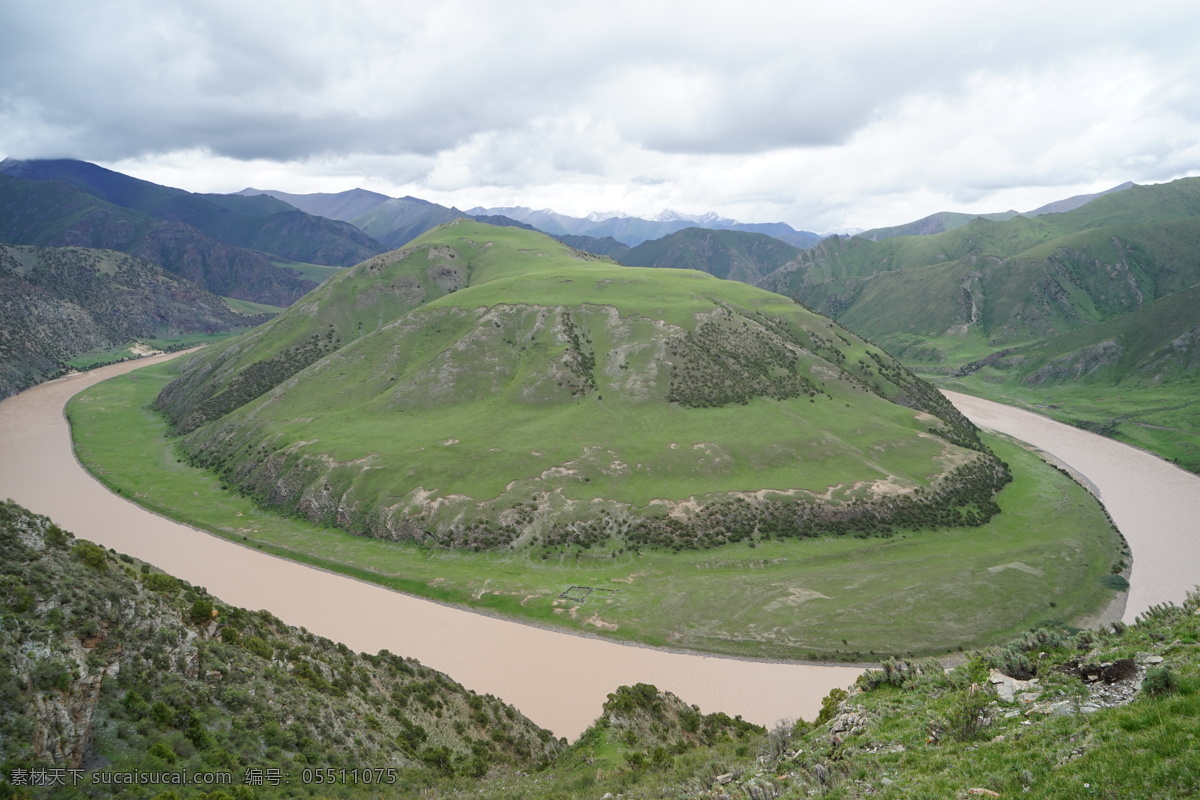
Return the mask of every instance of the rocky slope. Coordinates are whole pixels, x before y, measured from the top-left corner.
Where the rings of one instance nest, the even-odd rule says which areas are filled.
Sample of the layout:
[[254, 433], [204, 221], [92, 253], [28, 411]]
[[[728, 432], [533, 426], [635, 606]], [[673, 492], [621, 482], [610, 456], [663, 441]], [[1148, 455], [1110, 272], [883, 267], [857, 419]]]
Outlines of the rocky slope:
[[445, 675], [389, 652], [366, 656], [284, 624], [269, 614], [230, 607], [204, 592], [140, 562], [75, 538], [46, 519], [9, 502], [0, 504], [0, 653], [0, 752], [7, 778], [15, 771], [80, 770], [92, 796], [121, 796], [128, 787], [105, 785], [104, 772], [226, 771], [241, 785], [248, 770], [277, 770], [299, 785], [301, 768], [378, 769], [386, 791], [408, 788], [438, 776], [482, 775], [515, 767], [528, 768], [554, 757], [564, 745], [498, 699], [468, 691]]
[[213, 333], [251, 327], [269, 319], [268, 315], [249, 316], [232, 311], [222, 299], [144, 260], [119, 252], [81, 248], [44, 248], [0, 245], [0, 399], [62, 372], [71, 358], [90, 351], [107, 350], [148, 338], [172, 338], [191, 333]]

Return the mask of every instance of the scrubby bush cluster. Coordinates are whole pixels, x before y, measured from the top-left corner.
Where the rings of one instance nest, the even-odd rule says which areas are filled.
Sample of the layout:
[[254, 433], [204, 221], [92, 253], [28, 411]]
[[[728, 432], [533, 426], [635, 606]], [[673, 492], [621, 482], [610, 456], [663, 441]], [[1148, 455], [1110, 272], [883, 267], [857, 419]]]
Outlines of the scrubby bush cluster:
[[[6, 769], [71, 768], [102, 760], [115, 770], [229, 770], [241, 777], [247, 769], [303, 765], [352, 769], [366, 765], [419, 772], [432, 767], [441, 775], [484, 775], [494, 765], [532, 766], [557, 752], [561, 743], [494, 697], [477, 695], [434, 670], [384, 651], [374, 656], [353, 653], [345, 646], [285, 625], [267, 612], [251, 612], [223, 605], [205, 591], [87, 542], [72, 542], [69, 535], [12, 503], [0, 504], [0, 699], [0, 758]], [[61, 728], [61, 710], [92, 725]], [[23, 575], [22, 588], [15, 585], [15, 572]]]
[[777, 336], [772, 336], [723, 309], [718, 319], [701, 323], [693, 330], [670, 341], [669, 346], [674, 363], [667, 400], [691, 407], [717, 407], [734, 404], [745, 404], [757, 397], [769, 397], [781, 400], [803, 396], [815, 397], [820, 391], [812, 381], [797, 372], [798, 356]]
[[[181, 381], [168, 386], [158, 397], [157, 407], [166, 413], [176, 433], [185, 434], [242, 406], [273, 388], [339, 347], [341, 343], [332, 326], [322, 334], [314, 333], [300, 343], [292, 346], [270, 358], [251, 364], [236, 374], [222, 391], [206, 398], [193, 406], [184, 405], [178, 394], [186, 390], [187, 384]], [[187, 410], [181, 417], [180, 410]]]

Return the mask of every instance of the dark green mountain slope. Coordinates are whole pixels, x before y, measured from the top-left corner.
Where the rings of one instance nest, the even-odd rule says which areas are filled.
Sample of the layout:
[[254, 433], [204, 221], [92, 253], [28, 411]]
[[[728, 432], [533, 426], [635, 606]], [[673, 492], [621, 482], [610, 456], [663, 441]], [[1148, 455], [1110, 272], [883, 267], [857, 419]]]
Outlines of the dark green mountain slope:
[[[429, 233], [402, 251], [372, 260], [340, 276], [260, 330], [195, 358], [158, 401], [188, 438], [182, 443], [195, 461], [214, 469], [261, 501], [369, 535], [471, 547], [593, 545], [615, 537], [631, 545], [666, 544], [706, 547], [769, 531], [784, 534], [926, 522], [977, 525], [996, 512], [989, 496], [1007, 477], [995, 458], [981, 451], [970, 426], [927, 385], [857, 338], [779, 296], [696, 272], [621, 267], [588, 258], [540, 234], [461, 221]], [[853, 507], [818, 500], [833, 487], [857, 498]]]
[[875, 243], [859, 239], [830, 239], [803, 253], [795, 261], [759, 282], [764, 288], [785, 293], [881, 342], [907, 359], [962, 364], [996, 349], [1018, 345], [1128, 313], [1151, 301], [1191, 286], [1200, 279], [1200, 217], [1188, 215], [1200, 214], [1200, 179], [1186, 179], [1159, 186], [1135, 187], [1101, 197], [1072, 212], [994, 222], [978, 219], [955, 230], [931, 236], [897, 237]]
[[722, 278], [752, 283], [777, 270], [797, 256], [800, 250], [766, 234], [735, 231], [720, 231], [691, 227], [659, 239], [645, 242], [630, 250], [619, 258], [620, 263], [631, 266], [696, 269]]
[[[385, 652], [368, 656], [280, 622], [269, 613], [229, 607], [208, 593], [135, 560], [81, 540], [11, 502], [0, 503], [0, 606], [5, 624], [0, 627], [0, 754], [7, 780], [17, 770], [80, 770], [81, 784], [56, 796], [152, 796], [100, 776], [133, 771], [228, 773], [232, 779], [217, 788], [240, 797], [273, 796], [316, 781], [302, 779], [303, 769], [379, 770], [364, 788], [393, 795], [456, 773], [477, 777], [537, 766], [561, 751], [563, 744], [494, 696], [481, 696], [413, 660]], [[247, 770], [278, 770], [288, 785], [247, 787]], [[52, 796], [9, 794], [15, 787], [5, 779], [0, 788], [7, 796]]]
[[1052, 202], [1028, 212], [1009, 211], [989, 214], [971, 214], [955, 212], [939, 212], [909, 223], [896, 226], [872, 229], [855, 235], [869, 241], [876, 241], [897, 236], [930, 235], [952, 230], [979, 218], [991, 221], [1003, 221], [1017, 216], [1034, 217], [1051, 213], [1065, 213], [1076, 209], [1102, 196], [1127, 189], [1136, 185], [1131, 182], [1127, 182], [1102, 192], [1075, 196]]
[[78, 248], [44, 248], [0, 245], [0, 399], [63, 372], [71, 358], [90, 351], [107, 350], [148, 338], [172, 338], [191, 333], [214, 333], [255, 326], [269, 318], [265, 315], [247, 316], [235, 312], [220, 298], [141, 259], [113, 251]]
[[111, 204], [60, 181], [31, 181], [0, 174], [0, 242], [48, 247], [69, 246], [117, 250], [143, 258], [218, 295], [284, 307], [317, 285], [288, 270], [277, 268], [268, 254], [218, 242], [186, 223], [162, 221], [137, 211]]
[[570, 247], [599, 255], [608, 256], [619, 262], [622, 256], [631, 249], [627, 246], [608, 235], [602, 238], [586, 235], [562, 234], [554, 237]]
[[1123, 385], [1150, 386], [1181, 381], [1200, 382], [1200, 289], [1198, 285], [1148, 303], [1134, 312], [1029, 345], [1004, 351], [964, 367], [955, 376], [962, 377], [984, 370], [1030, 386], [1083, 383], [1113, 386]]
[[308, 215], [277, 199], [236, 195], [201, 195], [136, 179], [86, 162], [69, 160], [45, 160], [19, 161], [8, 159], [0, 164], [0, 173], [32, 181], [62, 181], [84, 192], [114, 205], [140, 212], [158, 220], [186, 223], [212, 238], [229, 245], [270, 253], [284, 260], [306, 263], [347, 266], [358, 262], [385, 249], [348, 223]]

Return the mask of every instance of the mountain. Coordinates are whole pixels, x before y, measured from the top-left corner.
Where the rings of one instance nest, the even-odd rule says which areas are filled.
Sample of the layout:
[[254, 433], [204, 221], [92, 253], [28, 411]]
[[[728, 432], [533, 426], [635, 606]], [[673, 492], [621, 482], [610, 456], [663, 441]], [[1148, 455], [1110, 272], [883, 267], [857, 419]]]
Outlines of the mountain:
[[237, 247], [269, 253], [281, 260], [336, 266], [352, 265], [385, 249], [353, 225], [306, 214], [279, 200], [238, 195], [204, 195], [142, 181], [83, 161], [65, 160], [6, 161], [0, 163], [0, 174], [36, 181], [60, 181], [113, 205], [139, 212], [159, 220], [186, 224], [217, 241]]
[[295, 208], [312, 215], [348, 222], [372, 210], [379, 205], [391, 199], [386, 195], [358, 188], [336, 193], [318, 193], [296, 194], [273, 190], [263, 190], [248, 188], [235, 194], [247, 196], [267, 195], [287, 203]]
[[921, 219], [901, 225], [867, 230], [856, 235], [871, 242], [899, 236], [928, 236], [956, 229], [975, 219], [983, 219], [991, 221], [1003, 221], [1019, 215], [1018, 211], [1010, 211], [987, 214], [971, 214], [956, 212], [937, 212]]
[[74, 770], [110, 778], [91, 780], [103, 796], [128, 796], [118, 779], [126, 772], [230, 771], [242, 784], [248, 769], [277, 770], [300, 783], [300, 769], [372, 769], [386, 791], [456, 773], [475, 777], [537, 767], [563, 750], [563, 743], [497, 698], [467, 690], [446, 675], [387, 651], [368, 656], [285, 624], [266, 612], [230, 607], [208, 593], [138, 561], [74, 537], [46, 519], [10, 502], [0, 504], [0, 600], [7, 624], [0, 629], [0, 675], [5, 701], [0, 707], [0, 747], [8, 776], [14, 768]]
[[[628, 246], [609, 236], [601, 238], [585, 235], [564, 234], [553, 237], [570, 247], [597, 255], [608, 256], [620, 262], [621, 257], [630, 250]], [[482, 217], [474, 217], [480, 221], [488, 221]]]
[[1151, 451], [1193, 472], [1200, 473], [1200, 421], [1194, 411], [1194, 399], [1200, 389], [1200, 284], [1147, 303], [1131, 313], [1020, 347], [1005, 348], [951, 371], [943, 380], [952, 388], [1034, 408], [1037, 412]]
[[1156, 186], [1137, 186], [1105, 195], [1070, 212], [996, 222], [978, 219], [946, 233], [917, 237], [897, 237], [874, 242], [861, 238], [832, 238], [800, 254], [796, 260], [758, 282], [763, 287], [792, 297], [879, 341], [908, 360], [961, 365], [1001, 348], [1021, 345], [1128, 313], [1151, 301], [1190, 287], [1200, 280], [1200, 179], [1192, 178]]
[[120, 207], [78, 190], [61, 181], [32, 181], [0, 175], [0, 242], [51, 247], [72, 246], [123, 251], [149, 261], [220, 296], [280, 306], [286, 306], [317, 285], [293, 271], [276, 267], [270, 255], [217, 242], [186, 223], [160, 221], [143, 213]]
[[0, 399], [64, 372], [70, 360], [87, 352], [111, 350], [145, 339], [168, 339], [187, 334], [221, 332], [251, 327], [269, 319], [269, 315], [244, 315], [231, 310], [224, 300], [144, 260], [113, 251], [78, 248], [44, 248], [0, 245]]
[[1017, 216], [1034, 217], [1050, 213], [1064, 213], [1080, 207], [1099, 197], [1136, 186], [1131, 182], [1126, 182], [1101, 192], [1074, 196], [1049, 203], [1027, 212], [1010, 211], [986, 214], [971, 214], [956, 212], [939, 212], [915, 221], [896, 226], [872, 229], [855, 234], [865, 239], [876, 241], [897, 236], [923, 235], [931, 235], [952, 230], [979, 218], [991, 221], [1003, 221]]
[[461, 211], [407, 195], [397, 199], [389, 199], [351, 221], [388, 248], [400, 247], [425, 232], [441, 224], [467, 216]]
[[[770, 530], [785, 535], [911, 523], [981, 524], [998, 510], [988, 498], [1007, 478], [1007, 471], [979, 445], [972, 428], [936, 392], [860, 339], [783, 298], [699, 272], [622, 267], [586, 257], [541, 234], [459, 220], [332, 279], [298, 305], [250, 334], [197, 353], [159, 398], [192, 462], [214, 469], [262, 503], [374, 537], [483, 549], [580, 545], [711, 547]], [[870, 491], [852, 507], [820, 500], [832, 485], [883, 486], [904, 489]], [[823, 432], [832, 418], [849, 438], [830, 443]], [[931, 485], [930, 458], [947, 465]]]
[[647, 241], [630, 250], [619, 258], [620, 263], [630, 266], [688, 269], [696, 269], [722, 278], [752, 283], [774, 272], [797, 256], [800, 250], [766, 234], [732, 231], [720, 231], [691, 227], [657, 240]]
[[[648, 220], [619, 212], [594, 213], [585, 218], [572, 217], [546, 209], [536, 211], [527, 207], [482, 208], [477, 206], [466, 213], [477, 217], [492, 214], [500, 214], [529, 224], [541, 231], [556, 237], [585, 235], [600, 239], [609, 237], [629, 247], [634, 247], [648, 240], [658, 239], [689, 227], [701, 227], [716, 230], [736, 230], [769, 235], [801, 249], [809, 247], [824, 238], [818, 234], [796, 230], [784, 223], [742, 223], [710, 213], [699, 215], [687, 215], [667, 209]], [[588, 250], [607, 255], [614, 253]]]
[[1029, 386], [1046, 386], [1081, 383], [1092, 383], [1104, 386], [1152, 386], [1183, 380], [1195, 382], [1200, 376], [1200, 284], [1145, 304], [1134, 312], [1028, 345], [999, 351], [985, 359], [965, 366], [955, 374], [963, 378], [985, 368]]

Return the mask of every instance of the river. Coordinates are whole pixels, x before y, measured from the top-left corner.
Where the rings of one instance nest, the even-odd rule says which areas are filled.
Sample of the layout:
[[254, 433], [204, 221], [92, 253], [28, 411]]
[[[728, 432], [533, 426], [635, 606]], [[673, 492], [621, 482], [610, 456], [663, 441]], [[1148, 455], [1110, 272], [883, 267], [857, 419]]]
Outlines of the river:
[[[49, 517], [77, 535], [144, 560], [207, 590], [229, 604], [269, 611], [285, 621], [367, 653], [387, 649], [443, 671], [470, 689], [502, 698], [557, 735], [574, 738], [598, 716], [607, 694], [621, 684], [652, 683], [709, 712], [720, 710], [768, 726], [784, 718], [813, 718], [830, 689], [850, 685], [860, 670], [849, 667], [774, 663], [675, 653], [551, 631], [432, 603], [267, 555], [156, 516], [108, 491], [78, 466], [61, 409], [72, 395], [104, 379], [167, 357], [159, 357], [107, 367], [44, 384], [0, 403], [0, 494]], [[1156, 602], [1181, 600], [1185, 591], [1200, 583], [1200, 480], [1146, 453], [1023, 411], [954, 394], [951, 399], [978, 424], [1022, 438], [1055, 455], [1094, 483], [1134, 550], [1134, 570], [1127, 619]]]
[[1063, 466], [1086, 478], [1086, 484], [1102, 501], [1133, 552], [1133, 568], [1130, 578], [1131, 587], [1123, 618], [1127, 623], [1154, 604], [1182, 601], [1186, 593], [1200, 585], [1200, 478], [1150, 453], [1050, 419], [1028, 411], [958, 393], [946, 392], [946, 396], [979, 427], [1001, 432], [1036, 446]]

